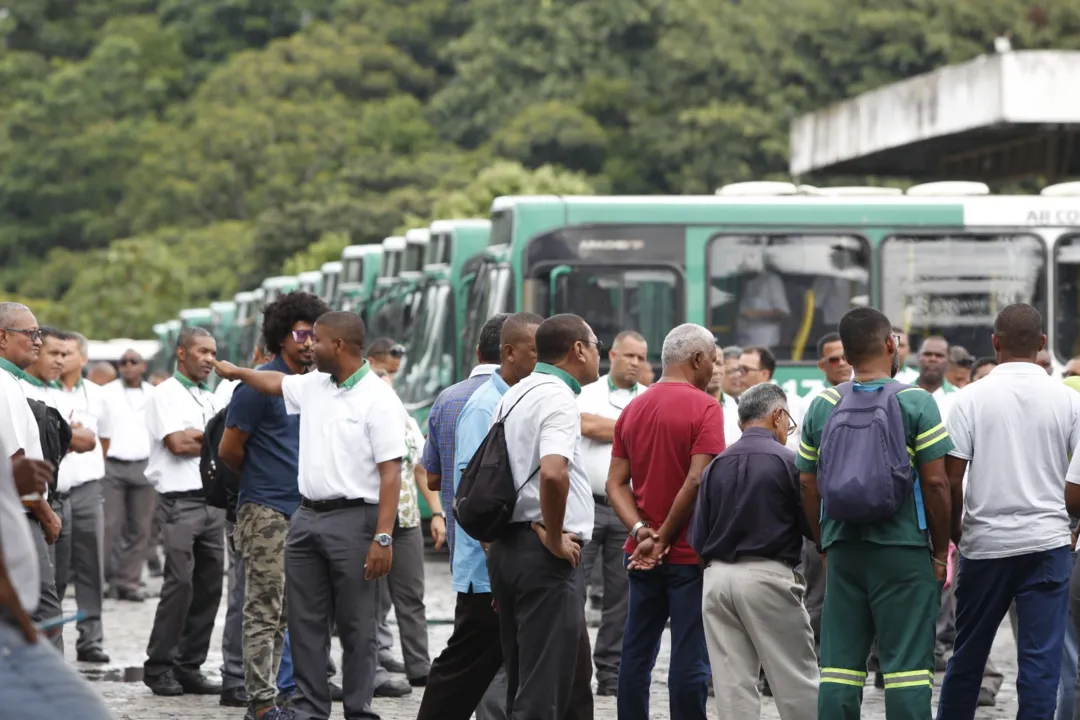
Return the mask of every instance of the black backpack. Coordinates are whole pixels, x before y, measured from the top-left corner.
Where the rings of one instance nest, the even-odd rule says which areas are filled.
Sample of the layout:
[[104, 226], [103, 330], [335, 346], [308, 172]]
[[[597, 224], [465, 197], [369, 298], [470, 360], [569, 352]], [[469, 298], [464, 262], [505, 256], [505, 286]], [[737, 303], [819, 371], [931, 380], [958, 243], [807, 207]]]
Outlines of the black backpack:
[[62, 461], [68, 452], [72, 438], [72, 430], [70, 425], [56, 409], [43, 402], [28, 398], [27, 400], [38, 426], [43, 459], [51, 463], [53, 467], [53, 480], [50, 486], [50, 491], [55, 491], [60, 465]]
[[200, 462], [200, 470], [206, 504], [210, 506], [225, 509], [229, 521], [234, 523], [240, 481], [240, 477], [219, 460], [218, 448], [226, 427], [226, 417], [228, 408], [226, 407], [214, 415], [208, 422], [204, 430]]
[[504, 424], [509, 414], [534, 387], [525, 392], [493, 425], [463, 471], [453, 502], [453, 512], [458, 525], [471, 537], [479, 542], [489, 543], [501, 538], [509, 524], [520, 490], [539, 472], [539, 466], [519, 487], [515, 487], [506, 441]]

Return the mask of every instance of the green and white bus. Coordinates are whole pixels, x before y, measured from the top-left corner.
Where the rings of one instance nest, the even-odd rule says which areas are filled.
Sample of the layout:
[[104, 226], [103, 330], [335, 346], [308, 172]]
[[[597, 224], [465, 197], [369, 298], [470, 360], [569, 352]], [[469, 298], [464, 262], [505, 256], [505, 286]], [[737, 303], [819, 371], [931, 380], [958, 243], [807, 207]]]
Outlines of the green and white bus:
[[816, 362], [816, 341], [852, 306], [871, 303], [908, 331], [913, 349], [928, 335], [939, 334], [977, 356], [992, 354], [990, 339], [995, 313], [1011, 302], [1030, 302], [1044, 313], [1058, 364], [1080, 351], [1080, 184], [1047, 188], [1041, 196], [992, 196], [982, 183], [949, 183], [917, 185], [906, 192], [877, 188], [799, 188], [787, 183], [750, 183], [723, 187], [713, 196], [655, 197], [500, 197], [493, 202], [491, 243], [476, 262], [477, 280], [469, 294], [467, 344], [474, 347], [479, 325], [494, 312], [526, 310], [545, 315], [574, 311], [587, 319], [606, 346], [621, 329], [636, 329], [646, 337], [657, 372], [663, 337], [676, 324], [693, 321], [710, 328], [721, 345], [770, 345], [778, 360], [777, 380], [790, 391], [806, 394], [822, 386]]
[[342, 276], [340, 291], [341, 300], [339, 309], [358, 313], [367, 324], [369, 320], [366, 313], [374, 293], [376, 280], [379, 276], [382, 264], [382, 246], [377, 244], [347, 246], [341, 254]]
[[403, 264], [407, 240], [402, 236], [391, 236], [383, 240], [381, 246], [382, 251], [380, 272], [375, 281], [375, 287], [369, 305], [363, 313], [367, 325], [368, 335], [373, 339], [386, 334], [400, 325], [396, 325], [395, 308], [391, 308], [391, 298], [394, 293]]
[[343, 268], [343, 264], [339, 261], [331, 261], [322, 264], [320, 271], [322, 278], [320, 297], [333, 309], [340, 309], [341, 299], [340, 285]]

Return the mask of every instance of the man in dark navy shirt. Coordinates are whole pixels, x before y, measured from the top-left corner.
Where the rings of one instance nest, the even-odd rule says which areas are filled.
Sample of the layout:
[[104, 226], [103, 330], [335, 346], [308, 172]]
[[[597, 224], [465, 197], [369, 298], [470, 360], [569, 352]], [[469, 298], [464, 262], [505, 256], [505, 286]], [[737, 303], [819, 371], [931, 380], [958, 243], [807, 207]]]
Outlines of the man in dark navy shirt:
[[[298, 484], [299, 415], [288, 415], [282, 397], [268, 397], [240, 384], [232, 396], [226, 420], [226, 429], [219, 447], [220, 460], [241, 475], [234, 540], [245, 570], [243, 644], [245, 686], [253, 716], [262, 720], [278, 720], [288, 715], [276, 706], [278, 669], [282, 654], [286, 624], [285, 589], [285, 542], [291, 517], [301, 500]], [[314, 322], [330, 308], [314, 294], [293, 291], [265, 308], [262, 332], [268, 349], [276, 357], [259, 369], [290, 374], [306, 373], [314, 363]]]
[[778, 385], [763, 383], [746, 390], [739, 398], [739, 424], [743, 436], [716, 458], [704, 472], [688, 540], [705, 565], [702, 611], [708, 651], [713, 673], [715, 696], [720, 717], [755, 718], [760, 716], [760, 696], [757, 684], [759, 668], [763, 668], [773, 689], [781, 720], [814, 720], [817, 715], [818, 670], [809, 617], [801, 602], [806, 583], [794, 569], [800, 560], [803, 537], [810, 533], [801, 507], [799, 477], [794, 452], [784, 446], [794, 428], [785, 393]]

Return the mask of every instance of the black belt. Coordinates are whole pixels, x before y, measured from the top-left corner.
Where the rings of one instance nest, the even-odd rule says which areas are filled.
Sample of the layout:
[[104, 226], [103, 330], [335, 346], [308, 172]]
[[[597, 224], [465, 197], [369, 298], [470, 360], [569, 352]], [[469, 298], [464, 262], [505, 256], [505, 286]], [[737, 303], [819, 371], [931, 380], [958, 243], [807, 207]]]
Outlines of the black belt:
[[135, 460], [129, 460], [121, 459], [113, 457], [108, 457], [106, 462], [110, 462], [127, 465], [147, 462], [147, 459]]
[[342, 498], [318, 501], [310, 500], [306, 498], [301, 498], [301, 507], [311, 510], [317, 513], [321, 513], [373, 504], [367, 500], [358, 498], [354, 499]]
[[610, 504], [608, 500], [607, 496], [603, 495], [593, 494], [594, 502], [597, 504], [607, 506]]
[[203, 499], [205, 495], [203, 490], [199, 489], [200, 490], [181, 491], [175, 492], [168, 492], [160, 493], [160, 496], [165, 499], [173, 500], [182, 499]]

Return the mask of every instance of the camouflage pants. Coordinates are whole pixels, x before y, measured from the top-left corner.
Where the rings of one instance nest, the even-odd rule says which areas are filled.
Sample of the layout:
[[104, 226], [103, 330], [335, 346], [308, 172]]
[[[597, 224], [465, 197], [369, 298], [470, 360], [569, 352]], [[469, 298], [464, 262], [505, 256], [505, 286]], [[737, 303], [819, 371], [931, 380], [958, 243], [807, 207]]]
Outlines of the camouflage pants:
[[255, 503], [246, 503], [238, 509], [234, 537], [235, 545], [244, 562], [245, 586], [243, 617], [243, 658], [246, 689], [252, 706], [257, 710], [274, 705], [277, 690], [276, 679], [282, 652], [286, 622], [285, 569], [285, 543], [290, 521], [283, 513]]

